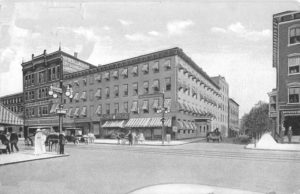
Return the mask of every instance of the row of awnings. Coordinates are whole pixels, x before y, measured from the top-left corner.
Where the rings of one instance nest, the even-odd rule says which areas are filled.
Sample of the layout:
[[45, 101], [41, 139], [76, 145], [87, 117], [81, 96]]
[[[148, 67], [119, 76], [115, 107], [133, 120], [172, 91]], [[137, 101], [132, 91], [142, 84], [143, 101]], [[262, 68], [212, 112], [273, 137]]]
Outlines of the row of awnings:
[[198, 108], [194, 106], [192, 106], [188, 104], [183, 102], [179, 102], [179, 111], [182, 111], [190, 113], [203, 117], [215, 117], [215, 115], [209, 112], [203, 111], [202, 111]]
[[24, 121], [14, 113], [8, 109], [6, 108], [1, 104], [0, 105], [0, 125], [23, 125]]
[[[85, 107], [80, 108], [82, 109], [78, 108], [72, 109], [73, 108], [68, 109], [67, 114], [67, 116], [71, 117], [72, 116], [78, 116], [76, 117], [81, 116], [87, 116], [87, 108]], [[74, 109], [74, 113], [73, 111]]]
[[184, 74], [188, 74], [188, 77], [192, 77], [192, 80], [194, 80], [201, 85], [202, 85], [209, 90], [210, 90], [214, 93], [219, 96], [221, 96], [219, 92], [218, 92], [214, 89], [209, 86], [208, 84], [203, 81], [198, 77], [191, 72], [189, 71], [184, 67], [182, 66], [184, 65], [178, 64], [178, 68], [179, 70], [183, 70]]
[[[149, 128], [162, 127], [162, 124], [161, 117], [155, 117], [153, 118], [132, 118], [127, 121], [127, 122], [123, 120], [122, 121], [118, 120], [114, 121], [107, 121], [101, 126], [104, 128]], [[165, 118], [164, 125], [164, 126], [169, 127], [171, 127], [171, 118]]]
[[177, 120], [176, 123], [177, 121], [177, 126], [179, 130], [197, 130], [197, 127], [194, 122], [188, 121], [181, 121]]

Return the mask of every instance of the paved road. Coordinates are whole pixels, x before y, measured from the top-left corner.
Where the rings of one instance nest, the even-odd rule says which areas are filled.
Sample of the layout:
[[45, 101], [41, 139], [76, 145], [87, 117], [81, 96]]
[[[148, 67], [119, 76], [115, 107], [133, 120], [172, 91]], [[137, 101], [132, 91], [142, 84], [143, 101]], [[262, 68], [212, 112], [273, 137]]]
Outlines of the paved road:
[[238, 146], [229, 144], [218, 144], [196, 143], [181, 146], [159, 147], [143, 146], [105, 145], [68, 145], [66, 149], [71, 156], [57, 159], [32, 162], [6, 166], [0, 168], [0, 189], [0, 194], [23, 193], [103, 193], [122, 194], [146, 186], [167, 183], [183, 183], [209, 185], [213, 185], [221, 187], [227, 187], [262, 192], [276, 191], [276, 193], [293, 193], [300, 189], [300, 154], [293, 152], [268, 152], [262, 151], [244, 150], [242, 146]]

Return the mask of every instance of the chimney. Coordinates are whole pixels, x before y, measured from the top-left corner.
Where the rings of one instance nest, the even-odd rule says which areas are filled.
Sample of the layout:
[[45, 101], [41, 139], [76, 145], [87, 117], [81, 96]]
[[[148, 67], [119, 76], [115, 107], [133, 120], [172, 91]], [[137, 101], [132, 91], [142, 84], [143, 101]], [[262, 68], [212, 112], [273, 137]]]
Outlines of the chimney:
[[78, 57], [78, 53], [76, 52], [74, 52], [74, 57], [77, 58]]
[[34, 58], [34, 54], [32, 54], [32, 60]]
[[44, 55], [46, 55], [46, 48], [44, 51]]

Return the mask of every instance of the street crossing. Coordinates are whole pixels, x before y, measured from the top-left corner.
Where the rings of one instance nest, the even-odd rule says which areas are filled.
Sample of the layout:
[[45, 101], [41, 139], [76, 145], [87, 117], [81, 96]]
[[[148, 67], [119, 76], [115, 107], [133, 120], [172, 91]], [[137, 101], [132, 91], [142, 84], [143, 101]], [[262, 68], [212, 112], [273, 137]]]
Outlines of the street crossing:
[[228, 159], [243, 160], [264, 161], [283, 162], [295, 162], [300, 163], [300, 152], [285, 152], [269, 151], [247, 150], [226, 150], [222, 149], [222, 150], [202, 148], [199, 145], [199, 149], [178, 148], [174, 148], [158, 146], [154, 147], [155, 146], [140, 146], [116, 145], [92, 144], [86, 145], [83, 144], [79, 145], [68, 145], [67, 149], [80, 149], [92, 151], [117, 151], [126, 152], [138, 154], [152, 154], [164, 156], [174, 156], [191, 157], [214, 158]]

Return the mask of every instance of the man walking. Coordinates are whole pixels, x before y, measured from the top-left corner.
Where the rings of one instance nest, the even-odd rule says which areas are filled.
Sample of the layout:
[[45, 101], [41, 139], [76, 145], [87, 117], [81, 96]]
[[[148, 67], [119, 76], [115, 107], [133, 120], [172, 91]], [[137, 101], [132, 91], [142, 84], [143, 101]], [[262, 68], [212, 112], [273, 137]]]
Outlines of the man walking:
[[10, 137], [11, 151], [14, 152], [14, 146], [17, 152], [19, 151], [18, 145], [17, 147], [18, 139], [18, 134], [16, 133], [11, 133]]
[[288, 137], [289, 144], [290, 142], [291, 144], [292, 134], [293, 136], [292, 127], [290, 126], [287, 133]]

